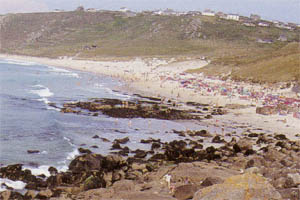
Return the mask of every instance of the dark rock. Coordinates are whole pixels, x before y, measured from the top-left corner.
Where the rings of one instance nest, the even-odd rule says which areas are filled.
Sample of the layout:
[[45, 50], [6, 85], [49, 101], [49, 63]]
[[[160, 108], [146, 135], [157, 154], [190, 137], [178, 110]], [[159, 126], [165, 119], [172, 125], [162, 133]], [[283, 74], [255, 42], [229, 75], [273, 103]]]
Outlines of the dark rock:
[[254, 138], [252, 137], [258, 137], [260, 135], [256, 133], [251, 133], [247, 135], [249, 136], [248, 137]]
[[92, 153], [89, 149], [79, 148], [78, 150], [79, 152], [84, 154], [84, 153], [88, 154]]
[[282, 148], [286, 148], [286, 143], [283, 141], [279, 141], [274, 145], [277, 146], [278, 146]]
[[197, 131], [192, 135], [195, 136], [208, 137], [212, 137], [212, 135], [206, 130], [200, 130], [202, 131]]
[[126, 137], [121, 139], [116, 139], [115, 142], [121, 144], [125, 144], [130, 140], [128, 139], [130, 138]]
[[102, 141], [105, 142], [109, 142], [111, 141], [105, 138], [101, 138]]
[[164, 154], [158, 153], [154, 155], [149, 159], [151, 161], [164, 160], [166, 159], [166, 156]]
[[40, 153], [40, 151], [38, 150], [27, 150], [27, 153], [32, 154]]
[[86, 171], [96, 170], [101, 171], [103, 170], [103, 166], [105, 166], [106, 159], [101, 155], [99, 154], [86, 154], [84, 155], [76, 157], [74, 160], [73, 159], [69, 165], [69, 170], [75, 173], [88, 172]]
[[98, 135], [95, 135], [91, 138], [96, 139], [100, 138], [99, 137]]
[[225, 140], [223, 139], [221, 139], [221, 137], [217, 135], [218, 136], [216, 136], [212, 139], [212, 143], [225, 143]]
[[118, 149], [122, 149], [122, 148], [119, 143], [115, 142], [114, 142], [111, 149], [113, 150]]
[[134, 157], [137, 158], [145, 158], [147, 156], [147, 152], [143, 150], [138, 149], [132, 152], [136, 153], [135, 154]]
[[154, 142], [153, 144], [152, 142], [151, 148], [152, 150], [157, 149], [161, 147], [161, 144], [159, 143]]
[[30, 170], [26, 169], [27, 170], [22, 170], [22, 164], [16, 164], [14, 165], [9, 165], [5, 167], [0, 168], [0, 177], [3, 178], [7, 178], [14, 181], [18, 181], [16, 180], [22, 181], [26, 183], [32, 182], [36, 182], [37, 180], [37, 178], [33, 175], [32, 175]]
[[121, 149], [118, 153], [119, 154], [123, 156], [128, 156], [128, 155], [130, 151], [130, 150], [126, 145], [125, 147]]
[[274, 138], [278, 140], [287, 140], [286, 136], [283, 134], [277, 134], [279, 135], [275, 135]]
[[152, 142], [152, 140], [146, 140], [142, 139], [140, 142], [144, 144], [148, 144]]
[[49, 171], [51, 175], [56, 175], [58, 172], [59, 171], [55, 168], [51, 166], [51, 167], [48, 168], [48, 172]]
[[225, 181], [218, 177], [207, 177], [201, 184], [201, 186], [206, 187], [216, 184], [219, 184], [224, 182]]
[[94, 146], [91, 146], [91, 148], [100, 148], [96, 145], [92, 145]]
[[212, 115], [207, 115], [206, 114], [205, 119], [212, 119]]
[[233, 147], [235, 153], [238, 153], [242, 151], [238, 144], [234, 144]]
[[247, 149], [244, 154], [246, 156], [252, 155], [256, 153], [253, 149]]
[[266, 136], [262, 135], [261, 137], [260, 135], [256, 142], [256, 144], [267, 144], [268, 142], [268, 138], [267, 140]]
[[104, 177], [100, 177], [91, 175], [91, 176], [86, 179], [83, 183], [83, 189], [86, 191], [87, 190], [99, 188], [106, 187], [106, 183], [104, 179], [102, 178]]

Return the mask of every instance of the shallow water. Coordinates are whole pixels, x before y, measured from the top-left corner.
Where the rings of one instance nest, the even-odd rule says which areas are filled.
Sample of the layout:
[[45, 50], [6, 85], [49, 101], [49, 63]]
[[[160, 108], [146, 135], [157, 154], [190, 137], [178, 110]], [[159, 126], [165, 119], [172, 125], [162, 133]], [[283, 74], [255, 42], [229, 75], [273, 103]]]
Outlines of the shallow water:
[[[21, 163], [30, 168], [35, 168], [35, 173], [46, 173], [48, 165], [52, 165], [62, 170], [66, 169], [67, 163], [78, 154], [77, 148], [81, 147], [90, 149], [96, 153], [106, 154], [110, 152], [111, 142], [104, 142], [100, 139], [93, 139], [94, 134], [112, 141], [118, 138], [123, 138], [128, 136], [131, 140], [125, 145], [134, 150], [138, 148], [143, 149], [149, 149], [151, 146], [140, 143], [140, 139], [159, 138], [163, 141], [168, 141], [181, 138], [177, 135], [172, 133], [172, 129], [183, 130], [197, 128], [191, 123], [184, 123], [164, 120], [148, 119], [117, 119], [102, 115], [95, 117], [72, 114], [64, 114], [59, 112], [59, 108], [66, 102], [86, 100], [90, 98], [103, 98], [132, 99], [137, 97], [115, 92], [111, 89], [123, 85], [120, 81], [112, 78], [76, 71], [71, 71], [32, 63], [18, 62], [10, 60], [0, 60], [0, 107], [1, 111], [0, 118], [0, 166], [17, 163]], [[40, 150], [39, 154], [28, 154], [26, 150]], [[48, 105], [49, 103], [56, 104], [57, 108]], [[98, 148], [89, 148], [95, 144]]]

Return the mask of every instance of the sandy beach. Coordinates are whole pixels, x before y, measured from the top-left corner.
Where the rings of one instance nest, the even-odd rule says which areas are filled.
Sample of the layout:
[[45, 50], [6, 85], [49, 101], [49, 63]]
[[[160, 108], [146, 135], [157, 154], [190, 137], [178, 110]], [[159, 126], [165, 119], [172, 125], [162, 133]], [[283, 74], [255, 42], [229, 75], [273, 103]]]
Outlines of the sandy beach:
[[[290, 98], [299, 98], [289, 89], [268, 88], [266, 85], [256, 85], [244, 83], [235, 83], [229, 80], [223, 81], [217, 79], [213, 77], [207, 77], [202, 74], [191, 74], [185, 73], [186, 70], [193, 69], [197, 69], [207, 65], [209, 61], [198, 59], [188, 59], [185, 61], [176, 61], [176, 59], [162, 60], [155, 58], [148, 59], [136, 58], [126, 61], [120, 61], [116, 60], [106, 61], [77, 60], [70, 58], [54, 59], [34, 57], [7, 55], [1, 54], [0, 59], [31, 62], [37, 63], [45, 65], [90, 72], [109, 76], [121, 79], [127, 83], [125, 88], [119, 88], [117, 89], [132, 93], [137, 93], [149, 96], [157, 96], [164, 97], [168, 99], [174, 99], [179, 102], [195, 102], [217, 106], [236, 105], [245, 105], [241, 108], [229, 109], [227, 115], [218, 116], [206, 121], [207, 123], [225, 127], [233, 124], [246, 125], [275, 133], [284, 133], [293, 140], [295, 135], [300, 133], [299, 119], [294, 117], [292, 113], [287, 113], [283, 115], [276, 114], [272, 115], [262, 115], [256, 114], [256, 107], [261, 106], [265, 103], [259, 98], [252, 99], [243, 94], [243, 90], [238, 96], [236, 93], [241, 86], [248, 91], [261, 91]], [[233, 91], [228, 94], [228, 86], [232, 87]], [[225, 89], [226, 95], [222, 94]], [[202, 83], [203, 87], [199, 87]]]

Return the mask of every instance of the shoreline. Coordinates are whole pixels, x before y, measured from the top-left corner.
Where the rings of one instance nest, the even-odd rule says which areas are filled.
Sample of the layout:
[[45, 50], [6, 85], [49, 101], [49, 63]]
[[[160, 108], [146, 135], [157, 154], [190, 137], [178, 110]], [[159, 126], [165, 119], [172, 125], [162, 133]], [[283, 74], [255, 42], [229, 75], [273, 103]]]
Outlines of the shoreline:
[[[121, 91], [130, 91], [140, 94], [162, 96], [155, 100], [157, 104], [153, 107], [153, 102], [146, 105], [144, 100], [140, 102], [132, 101], [113, 100], [78, 102], [65, 103], [60, 112], [71, 113], [75, 111], [83, 115], [97, 116], [99, 112], [112, 117], [133, 119], [132, 118], [152, 115], [156, 119], [179, 120], [192, 119], [195, 125], [204, 124], [203, 128], [192, 130], [190, 125], [184, 130], [170, 129], [179, 137], [165, 142], [161, 134], [157, 134], [159, 138], [142, 139], [138, 143], [143, 146], [148, 145], [152, 149], [131, 149], [130, 144], [131, 140], [129, 131], [124, 137], [109, 141], [113, 151], [108, 155], [95, 153], [91, 147], [76, 149], [80, 154], [71, 159], [70, 163], [62, 169], [52, 166], [40, 166], [36, 169], [28, 168], [21, 164], [6, 165], [0, 168], [0, 198], [7, 199], [88, 199], [128, 199], [132, 200], [143, 199], [201, 199], [207, 194], [212, 195], [226, 186], [226, 192], [221, 196], [232, 199], [232, 191], [247, 192], [247, 196], [264, 197], [279, 199], [299, 199], [299, 162], [300, 144], [299, 136], [295, 137], [297, 125], [295, 120], [295, 127], [290, 127], [292, 118], [287, 121], [277, 121], [291, 116], [267, 116], [255, 114], [255, 106], [251, 100], [243, 101], [239, 98], [229, 99], [224, 96], [213, 95], [208, 101], [208, 105], [193, 103], [193, 101], [202, 103], [206, 96], [198, 95], [189, 87], [182, 87], [178, 77], [192, 76], [181, 71], [190, 67], [187, 62], [174, 64], [170, 63], [161, 64], [154, 67], [138, 59], [124, 62], [91, 62], [75, 60], [64, 65], [56, 60], [46, 60], [42, 63], [35, 59], [29, 60], [44, 65], [90, 72], [103, 75], [109, 74], [113, 77], [126, 81], [126, 85]], [[229, 108], [228, 103], [240, 103], [238, 108]], [[176, 70], [176, 65], [185, 65], [185, 69]], [[206, 78], [202, 81], [215, 81], [219, 84], [219, 80]], [[203, 117], [209, 115], [214, 117], [202, 121]], [[168, 99], [160, 101], [165, 97], [173, 100], [164, 104]], [[223, 109], [231, 110], [225, 115]], [[208, 129], [215, 127], [216, 132]], [[109, 73], [116, 72], [117, 77]], [[145, 73], [149, 67], [151, 72]], [[276, 132], [275, 129], [285, 130]], [[170, 70], [174, 74], [167, 74]], [[166, 77], [159, 77], [166, 73]], [[191, 80], [187, 78], [180, 81]], [[245, 183], [251, 183], [241, 187]], [[243, 199], [241, 196], [235, 199]], [[176, 92], [180, 93], [177, 98]], [[95, 135], [94, 139], [100, 138]], [[211, 101], [215, 98], [216, 102]]]
[[[255, 113], [256, 107], [264, 105], [260, 102], [252, 99], [242, 99], [235, 97], [229, 97], [218, 94], [207, 93], [206, 91], [198, 91], [190, 87], [191, 84], [186, 86], [182, 84], [186, 79], [190, 82], [194, 81], [195, 76], [185, 73], [186, 70], [204, 67], [209, 63], [199, 59], [193, 59], [178, 62], [174, 59], [166, 60], [160, 60], [156, 58], [148, 59], [137, 58], [125, 61], [102, 61], [74, 60], [70, 58], [58, 59], [41, 58], [37, 57], [21, 56], [0, 54], [0, 59], [16, 60], [36, 63], [44, 65], [93, 73], [113, 77], [124, 81], [125, 85], [117, 89], [121, 92], [127, 92], [131, 94], [139, 94], [147, 96], [156, 96], [174, 100], [178, 102], [193, 102], [207, 104], [211, 106], [224, 106], [230, 113], [213, 119], [206, 120], [208, 124], [214, 124], [217, 126], [229, 126], [233, 123], [241, 124], [245, 124], [276, 133], [282, 133], [287, 134], [291, 139], [295, 139], [295, 135], [300, 133], [298, 124], [300, 119], [293, 118], [291, 114], [282, 116], [280, 115], [260, 115]], [[201, 79], [214, 83], [221, 84], [228, 83], [215, 79], [210, 79], [200, 74]], [[294, 94], [287, 90], [280, 91], [276, 90], [274, 93], [283, 94], [289, 97]], [[235, 109], [226, 108], [228, 104], [233, 105], [241, 105], [246, 107]], [[251, 88], [262, 90], [263, 85], [251, 85]], [[245, 87], [250, 87], [250, 84], [244, 83]], [[232, 81], [228, 84], [234, 84]]]

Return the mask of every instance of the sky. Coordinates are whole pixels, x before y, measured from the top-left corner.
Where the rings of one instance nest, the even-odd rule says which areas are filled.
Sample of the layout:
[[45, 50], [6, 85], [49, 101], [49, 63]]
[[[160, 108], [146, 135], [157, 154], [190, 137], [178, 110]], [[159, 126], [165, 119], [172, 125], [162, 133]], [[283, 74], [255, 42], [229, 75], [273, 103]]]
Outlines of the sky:
[[170, 8], [179, 11], [186, 11], [195, 10], [202, 11], [206, 9], [211, 9], [217, 11], [222, 11], [226, 13], [236, 13], [244, 16], [248, 16], [251, 14], [259, 14], [263, 19], [272, 20], [277, 20], [287, 22], [292, 22], [300, 24], [300, 0], [0, 0], [0, 14], [23, 12], [40, 12], [53, 11], [54, 9], [73, 10], [80, 6], [87, 8], [105, 9], [112, 10], [117, 10], [121, 7], [126, 7], [134, 11], [162, 9]]

